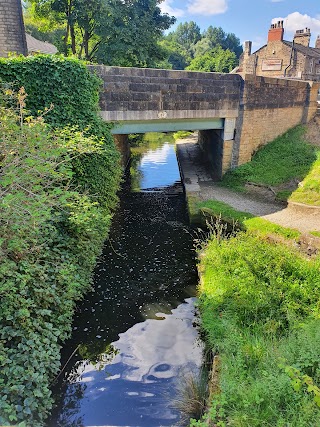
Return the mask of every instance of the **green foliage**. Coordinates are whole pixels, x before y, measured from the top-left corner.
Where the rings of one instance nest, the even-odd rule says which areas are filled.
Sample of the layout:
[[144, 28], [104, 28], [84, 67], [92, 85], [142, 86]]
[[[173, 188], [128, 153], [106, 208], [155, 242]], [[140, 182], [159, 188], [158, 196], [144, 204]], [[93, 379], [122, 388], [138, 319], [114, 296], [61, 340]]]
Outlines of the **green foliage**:
[[178, 131], [174, 133], [173, 136], [175, 140], [180, 139], [186, 138], [190, 136], [194, 132], [188, 131]]
[[250, 182], [272, 186], [282, 184], [294, 179], [301, 180], [307, 175], [312, 165], [316, 159], [316, 148], [306, 143], [304, 139], [304, 134], [305, 130], [301, 125], [290, 130], [286, 133], [263, 147], [254, 155], [252, 161], [237, 168], [227, 173], [224, 177], [222, 183], [227, 186], [241, 190], [246, 182]]
[[160, 48], [164, 49], [166, 58], [167, 58], [165, 62], [161, 62], [157, 64], [157, 69], [159, 64], [163, 66], [158, 68], [160, 68], [180, 70], [184, 70], [191, 61], [191, 57], [187, 50], [176, 42], [175, 41], [171, 41], [165, 38], [159, 42]]
[[231, 425], [245, 427], [275, 426], [280, 427], [290, 426], [299, 427], [319, 425], [320, 419], [318, 399], [320, 374], [319, 367], [320, 354], [319, 293], [320, 284], [319, 277], [320, 259], [306, 259], [297, 252], [279, 243], [273, 244], [265, 238], [243, 232], [227, 240], [212, 236], [201, 256], [200, 267], [202, 274], [202, 283], [199, 289], [202, 323], [210, 348], [220, 353], [221, 361], [220, 383], [221, 393], [213, 396], [210, 409], [204, 420], [196, 422], [190, 425], [205, 425], [206, 419], [218, 426]]
[[[84, 131], [87, 136], [91, 135], [104, 140], [103, 149], [98, 156], [94, 154], [89, 156], [84, 153], [73, 159], [73, 165], [76, 178], [83, 191], [87, 191], [98, 198], [100, 202], [104, 200], [108, 204], [113, 205], [115, 200], [114, 191], [119, 180], [118, 162], [119, 156], [115, 149], [113, 139], [110, 132], [110, 125], [104, 122], [98, 114], [99, 89], [102, 81], [95, 75], [89, 71], [83, 62], [72, 58], [65, 58], [61, 56], [39, 55], [38, 56], [6, 58], [0, 58], [0, 79], [12, 89], [18, 90], [20, 87], [24, 87], [27, 94], [26, 107], [32, 116], [37, 116], [39, 111], [46, 111], [45, 122], [56, 128], [62, 128], [67, 126]], [[13, 97], [11, 105], [16, 103]], [[109, 170], [115, 171], [110, 175]]]
[[[121, 173], [119, 158], [107, 129], [96, 114], [98, 80], [87, 72], [83, 66], [76, 61], [57, 58], [40, 57], [35, 59], [21, 58], [3, 61], [0, 66], [2, 78], [9, 82], [15, 74], [15, 84], [23, 84], [29, 88], [28, 108], [36, 115], [37, 108], [33, 98], [39, 99], [41, 108], [51, 104], [52, 99], [46, 100], [40, 92], [51, 93], [57, 103], [58, 114], [49, 108], [40, 118], [25, 117], [25, 94], [22, 88], [19, 93], [19, 115], [15, 113], [13, 108], [0, 107], [0, 139], [1, 143], [0, 176], [0, 387], [0, 425], [24, 423], [37, 427], [42, 426], [52, 406], [50, 386], [59, 368], [61, 344], [69, 335], [75, 304], [90, 287], [93, 269], [110, 226], [111, 212], [116, 202], [116, 194]], [[81, 92], [71, 83], [70, 74], [80, 86], [82, 77], [88, 106], [79, 99], [79, 105], [73, 104]], [[6, 91], [5, 102], [12, 105], [16, 104], [12, 89]], [[52, 76], [56, 86], [46, 89], [46, 76]], [[75, 90], [74, 97], [70, 91], [68, 100], [63, 93], [68, 84]], [[51, 124], [45, 124], [43, 118], [48, 119]], [[64, 101], [67, 112], [63, 112]], [[73, 126], [58, 128], [68, 124]]]
[[[108, 65], [127, 66], [153, 66], [157, 62], [165, 59], [165, 54], [157, 42], [161, 37], [163, 31], [167, 29], [175, 22], [175, 18], [161, 12], [159, 5], [162, 0], [112, 0], [108, 1], [100, 0], [91, 1], [85, 0], [29, 0], [28, 15], [32, 22], [33, 28], [38, 26], [38, 31], [45, 28], [44, 22], [50, 23], [53, 28], [63, 28], [64, 36], [59, 44], [60, 52], [66, 55], [73, 55], [91, 62], [100, 62]], [[47, 23], [47, 33], [53, 36], [49, 26]]]
[[36, 9], [35, 4], [30, 3], [30, 1], [26, 1], [26, 6], [24, 9], [24, 21], [26, 32], [34, 37], [39, 40], [45, 41], [51, 43], [56, 46], [59, 52], [63, 52], [64, 48], [63, 40], [65, 33], [63, 26], [60, 22], [55, 21], [54, 19], [50, 19], [50, 12], [48, 12], [42, 17], [38, 16]]
[[170, 33], [167, 38], [170, 41], [172, 41], [178, 45], [183, 47], [185, 50], [190, 52], [192, 48], [197, 42], [201, 40], [201, 36], [200, 27], [193, 21], [189, 21], [191, 22], [180, 23], [177, 27], [175, 31]]
[[314, 162], [310, 167], [310, 169], [301, 182], [296, 190], [292, 194], [289, 198], [290, 201], [298, 202], [312, 205], [316, 206], [320, 206], [320, 149], [315, 149], [316, 158]]
[[188, 67], [186, 67], [187, 70], [198, 71], [213, 72], [228, 73], [236, 66], [238, 62], [235, 53], [228, 50], [223, 50], [220, 46], [202, 55], [197, 56], [193, 59]]
[[26, 102], [31, 115], [37, 116], [39, 110], [43, 111], [47, 108], [51, 110], [46, 114], [46, 122], [55, 127], [78, 126], [82, 131], [90, 126], [94, 135], [103, 136], [109, 134], [107, 125], [97, 116], [98, 111], [99, 91], [101, 83], [100, 79], [88, 70], [84, 63], [76, 59], [59, 56], [43, 55], [24, 57], [0, 58], [0, 81], [10, 84], [12, 89], [18, 91], [23, 85], [28, 95]]
[[[195, 22], [192, 21], [179, 24], [176, 30], [166, 35], [160, 43], [167, 50], [168, 60], [168, 65], [172, 65], [164, 68], [185, 69], [192, 64], [191, 70], [225, 72], [229, 72], [237, 65], [239, 56], [242, 52], [240, 41], [233, 33], [225, 33], [221, 27], [210, 27], [201, 34], [199, 27]], [[212, 57], [216, 57], [215, 61]]]
[[240, 39], [236, 37], [234, 33], [225, 33], [221, 27], [215, 27], [209, 26], [207, 30], [203, 33], [203, 38], [209, 41], [211, 48], [220, 47], [225, 50], [229, 50], [235, 53], [238, 59], [242, 52], [242, 47], [240, 41]]

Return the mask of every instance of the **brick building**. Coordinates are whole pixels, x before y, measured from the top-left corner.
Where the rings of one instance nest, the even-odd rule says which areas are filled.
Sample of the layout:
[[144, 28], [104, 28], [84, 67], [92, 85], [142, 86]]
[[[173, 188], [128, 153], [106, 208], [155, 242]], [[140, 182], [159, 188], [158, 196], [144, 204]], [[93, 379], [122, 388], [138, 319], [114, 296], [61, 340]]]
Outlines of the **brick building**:
[[278, 78], [290, 78], [315, 81], [320, 81], [320, 36], [317, 38], [315, 47], [309, 47], [311, 35], [310, 29], [297, 30], [295, 34], [292, 42], [283, 40], [284, 32], [283, 21], [279, 21], [275, 24], [272, 24], [268, 34], [268, 43], [252, 54], [251, 52], [252, 43], [249, 41], [245, 42], [245, 48], [240, 60], [240, 64], [237, 72], [242, 75], [249, 74]]

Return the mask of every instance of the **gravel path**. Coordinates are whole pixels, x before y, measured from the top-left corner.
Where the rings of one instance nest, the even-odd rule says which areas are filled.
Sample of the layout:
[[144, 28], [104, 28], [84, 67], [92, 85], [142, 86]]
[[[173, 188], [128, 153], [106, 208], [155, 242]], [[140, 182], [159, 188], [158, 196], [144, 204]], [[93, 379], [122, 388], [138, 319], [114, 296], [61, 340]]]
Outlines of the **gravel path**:
[[209, 177], [208, 165], [201, 163], [203, 155], [197, 143], [197, 137], [194, 135], [191, 137], [177, 141], [177, 154], [187, 194], [196, 194], [200, 200], [215, 200], [224, 202], [237, 210], [250, 213], [256, 216], [259, 216], [279, 225], [296, 229], [304, 233], [312, 231], [320, 231], [320, 208], [309, 207], [306, 205], [290, 205], [286, 207], [280, 204], [274, 202], [266, 201], [248, 194], [238, 193], [220, 186]]
[[320, 231], [320, 208], [311, 208], [298, 205], [299, 206], [292, 205], [286, 207], [281, 204], [273, 203], [269, 201], [265, 202], [257, 199], [249, 195], [235, 192], [219, 186], [215, 183], [200, 183], [200, 200], [217, 200], [228, 204], [237, 210], [250, 213], [256, 216], [259, 216], [279, 225], [296, 229], [304, 233], [312, 231]]

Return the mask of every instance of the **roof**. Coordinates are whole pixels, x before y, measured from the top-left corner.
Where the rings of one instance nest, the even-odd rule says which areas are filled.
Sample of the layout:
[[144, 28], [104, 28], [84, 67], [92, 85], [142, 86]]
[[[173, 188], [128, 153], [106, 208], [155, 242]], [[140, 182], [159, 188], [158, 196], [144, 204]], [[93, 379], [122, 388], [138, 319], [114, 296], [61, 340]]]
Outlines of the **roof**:
[[[307, 47], [297, 43], [294, 43], [294, 48], [305, 56], [314, 57], [312, 58], [320, 59], [320, 50], [319, 48]], [[291, 48], [292, 48], [293, 43], [288, 41], [283, 40], [282, 43]], [[253, 53], [254, 54], [258, 53], [258, 52], [263, 49], [268, 45], [266, 44]]]
[[46, 42], [45, 42], [38, 40], [32, 36], [30, 34], [26, 33], [27, 46], [29, 54], [30, 53], [34, 53], [38, 52], [46, 54], [54, 54], [58, 52], [58, 49], [53, 44]]
[[[316, 59], [320, 59], [320, 49], [318, 49], [301, 45], [302, 44], [294, 43], [294, 49], [295, 49], [303, 54], [303, 55], [316, 58]], [[292, 48], [293, 44], [292, 42], [284, 41], [283, 42], [283, 43], [291, 48]]]

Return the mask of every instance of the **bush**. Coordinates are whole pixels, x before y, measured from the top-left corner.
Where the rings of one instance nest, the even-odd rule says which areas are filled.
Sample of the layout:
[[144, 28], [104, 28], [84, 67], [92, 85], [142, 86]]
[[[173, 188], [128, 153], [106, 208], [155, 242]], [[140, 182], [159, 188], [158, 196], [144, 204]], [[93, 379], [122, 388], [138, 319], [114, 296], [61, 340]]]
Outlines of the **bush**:
[[[62, 129], [68, 122], [68, 114], [61, 119], [50, 110], [45, 115], [45, 119], [52, 118], [50, 126], [41, 118], [24, 117], [25, 92], [20, 89], [19, 100], [20, 115], [10, 109], [0, 106], [0, 136], [1, 146], [0, 169], [0, 279], [0, 424], [12, 424], [42, 426], [52, 406], [50, 386], [59, 368], [61, 343], [69, 336], [75, 304], [90, 287], [93, 269], [110, 226], [111, 212], [117, 200], [116, 193], [121, 173], [117, 154], [109, 132], [98, 116], [94, 117], [92, 111], [86, 111], [86, 105], [81, 105], [71, 127]], [[38, 72], [40, 82], [45, 74], [52, 75], [51, 65], [55, 70], [55, 59], [37, 58], [12, 59], [14, 64], [20, 61], [22, 78], [26, 78], [29, 67], [40, 61]], [[32, 87], [37, 93], [39, 82], [30, 81], [29, 86], [28, 108], [32, 109]], [[86, 120], [97, 123], [97, 128], [91, 127], [90, 132], [85, 129]], [[6, 91], [6, 101], [15, 104], [11, 91]], [[0, 66], [2, 74], [11, 60], [5, 60]], [[97, 99], [97, 85], [92, 87], [92, 98]], [[55, 86], [56, 95], [66, 84]], [[72, 67], [84, 67], [77, 62], [71, 60]], [[69, 68], [65, 59], [64, 79]], [[69, 112], [76, 106], [66, 107]], [[36, 73], [29, 78], [36, 79]], [[94, 106], [97, 111], [95, 102], [88, 105]]]
[[[45, 120], [51, 127], [63, 129], [67, 126], [82, 131], [86, 135], [104, 139], [104, 150], [97, 155], [93, 154], [88, 155], [84, 154], [73, 159], [74, 178], [81, 187], [81, 191], [87, 191], [96, 197], [107, 206], [115, 204], [115, 192], [120, 179], [119, 158], [110, 130], [110, 125], [103, 121], [98, 114], [99, 89], [102, 83], [98, 77], [89, 71], [83, 62], [76, 59], [49, 55], [39, 55], [26, 57], [21, 56], [10, 58], [0, 58], [0, 81], [15, 93], [23, 86], [27, 94], [26, 103], [26, 108], [32, 116], [37, 117], [40, 111], [45, 111]], [[16, 106], [16, 98], [6, 96], [6, 105]]]

